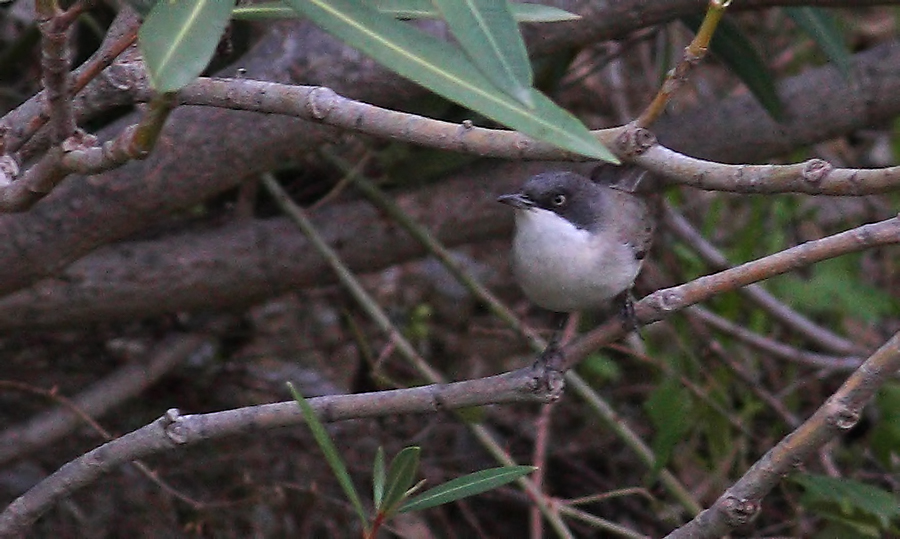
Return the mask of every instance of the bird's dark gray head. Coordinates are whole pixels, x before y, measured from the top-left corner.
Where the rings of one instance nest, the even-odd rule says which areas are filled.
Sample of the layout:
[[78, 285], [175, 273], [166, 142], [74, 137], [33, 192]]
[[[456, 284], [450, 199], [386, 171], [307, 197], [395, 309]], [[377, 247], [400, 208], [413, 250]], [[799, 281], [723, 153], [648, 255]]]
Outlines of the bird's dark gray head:
[[517, 193], [499, 196], [498, 201], [520, 209], [539, 208], [551, 211], [566, 219], [580, 229], [592, 229], [599, 225], [598, 218], [604, 211], [603, 207], [606, 197], [602, 196], [603, 190], [609, 188], [597, 184], [589, 179], [576, 173], [556, 171], [536, 175], [529, 179]]

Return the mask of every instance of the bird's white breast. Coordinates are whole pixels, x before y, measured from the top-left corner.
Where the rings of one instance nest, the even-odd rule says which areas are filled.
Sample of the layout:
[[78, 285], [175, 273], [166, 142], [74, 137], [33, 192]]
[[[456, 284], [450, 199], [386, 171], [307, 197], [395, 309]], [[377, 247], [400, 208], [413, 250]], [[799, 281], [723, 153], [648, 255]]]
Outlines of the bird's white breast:
[[575, 226], [569, 221], [550, 211], [538, 208], [516, 210], [516, 230], [513, 247], [513, 268], [517, 279], [527, 296], [535, 303], [549, 310], [565, 312], [598, 307], [632, 286], [640, 267], [640, 261], [636, 260], [632, 248], [607, 231], [591, 233]]

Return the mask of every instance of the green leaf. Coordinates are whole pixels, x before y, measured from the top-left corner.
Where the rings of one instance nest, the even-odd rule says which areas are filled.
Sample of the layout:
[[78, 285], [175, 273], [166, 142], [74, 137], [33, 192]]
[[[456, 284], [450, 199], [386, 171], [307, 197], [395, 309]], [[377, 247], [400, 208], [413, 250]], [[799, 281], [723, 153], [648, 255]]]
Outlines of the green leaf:
[[422, 510], [440, 505], [485, 492], [511, 482], [537, 469], [532, 466], [511, 466], [487, 469], [454, 479], [427, 491], [409, 500], [399, 509], [399, 513]]
[[369, 55], [390, 69], [451, 100], [532, 137], [576, 153], [610, 162], [618, 163], [618, 159], [589, 132], [581, 122], [536, 90], [530, 89], [535, 108], [530, 108], [502, 92], [468, 60], [459, 49], [446, 42], [440, 41], [407, 24], [399, 22], [372, 9], [348, 0], [286, 0], [293, 7], [331, 34]]
[[419, 463], [420, 447], [413, 446], [404, 448], [392, 461], [388, 470], [383, 501], [380, 512], [387, 516], [393, 514], [397, 506], [406, 496], [408, 490], [413, 486]]
[[555, 7], [538, 4], [524, 3], [518, 3], [512, 2], [510, 5], [514, 19], [519, 22], [527, 22], [540, 23], [557, 22], [577, 20], [581, 18], [580, 15]]
[[301, 15], [291, 7], [286, 5], [281, 1], [273, 1], [247, 5], [240, 5], [234, 8], [232, 12], [232, 18], [242, 20], [292, 19], [301, 18]]
[[[431, 0], [364, 0], [364, 3], [383, 13], [399, 19], [413, 19], [436, 18], [440, 17], [439, 11], [432, 5]], [[526, 3], [511, 3], [510, 7], [514, 19], [519, 22], [545, 23], [567, 21], [581, 19], [579, 15], [555, 7]], [[279, 18], [297, 18], [301, 15], [290, 7], [285, 5], [283, 1], [274, 1], [236, 7], [233, 12], [233, 17], [237, 19], [252, 20]]]
[[163, 93], [176, 91], [192, 81], [201, 74], [211, 60], [230, 17], [234, 0], [167, 0], [158, 2], [153, 8], [139, 30], [139, 45], [149, 72], [150, 80], [154, 89]]
[[862, 523], [866, 517], [873, 518], [882, 530], [887, 529], [893, 521], [900, 519], [900, 498], [888, 491], [850, 479], [808, 474], [797, 474], [790, 478], [805, 489], [800, 502], [807, 506], [817, 508], [822, 517], [837, 509], [841, 515], [835, 515], [845, 520], [856, 520]]
[[316, 413], [308, 402], [290, 382], [286, 383], [298, 404], [308, 426], [345, 494], [353, 506], [364, 528], [367, 529], [367, 517], [359, 496], [353, 484], [346, 466], [322, 423], [320, 422]]
[[500, 89], [529, 107], [533, 106], [530, 89], [533, 82], [533, 75], [525, 44], [506, 1], [502, 0], [433, 0], [460, 46], [480, 70]]
[[384, 494], [386, 478], [385, 465], [385, 460], [383, 447], [379, 446], [376, 455], [373, 468], [373, 496], [374, 506], [376, 511], [381, 511], [381, 506]]
[[878, 420], [872, 431], [871, 440], [871, 449], [880, 462], [887, 468], [895, 466], [896, 456], [900, 454], [900, 383], [889, 383], [880, 389], [876, 399], [876, 404], [878, 412]]
[[841, 257], [825, 260], [812, 266], [806, 278], [791, 274], [776, 277], [767, 283], [768, 287], [800, 310], [835, 317], [854, 317], [871, 323], [900, 311], [900, 301], [894, 296], [866, 283], [863, 278], [861, 266], [861, 255], [846, 255]]
[[616, 382], [622, 377], [622, 371], [618, 363], [606, 354], [599, 353], [595, 353], [590, 355], [577, 365], [578, 373], [582, 375], [589, 380], [592, 385], [598, 385], [610, 382]]
[[[766, 64], [756, 50], [753, 44], [743, 33], [739, 28], [726, 17], [721, 20], [710, 44], [710, 51], [718, 57], [747, 87], [772, 118], [779, 122], [783, 117], [783, 105], [777, 92], [774, 80]], [[684, 16], [681, 20], [696, 33], [703, 19], [699, 16]]]
[[675, 379], [667, 379], [653, 393], [645, 404], [645, 408], [656, 430], [652, 445], [653, 452], [656, 458], [653, 473], [658, 472], [662, 467], [666, 466], [676, 445], [681, 441], [690, 427], [689, 418], [692, 406], [691, 396]]
[[801, 28], [814, 39], [825, 54], [837, 67], [846, 80], [850, 80], [850, 58], [851, 54], [845, 43], [836, 18], [826, 11], [821, 9], [810, 7], [784, 7], [786, 14]]

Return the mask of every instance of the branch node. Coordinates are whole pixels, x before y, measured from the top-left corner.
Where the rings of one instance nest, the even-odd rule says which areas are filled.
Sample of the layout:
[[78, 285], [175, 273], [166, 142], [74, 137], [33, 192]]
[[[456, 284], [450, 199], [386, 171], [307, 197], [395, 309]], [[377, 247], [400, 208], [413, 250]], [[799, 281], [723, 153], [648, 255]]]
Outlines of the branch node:
[[311, 116], [317, 120], [324, 120], [330, 113], [335, 106], [338, 96], [332, 89], [325, 87], [317, 87], [310, 92], [308, 101], [307, 108]]
[[819, 185], [834, 168], [830, 163], [821, 159], [811, 159], [805, 163], [800, 176], [808, 183], [812, 185]]
[[728, 521], [728, 525], [733, 528], [739, 527], [748, 523], [758, 514], [761, 508], [761, 504], [757, 501], [737, 497], [729, 494], [722, 502], [722, 507]]
[[187, 443], [188, 439], [188, 433], [182, 416], [180, 412], [177, 408], [168, 409], [162, 419], [166, 435], [175, 443], [181, 445]]
[[98, 137], [88, 133], [81, 129], [76, 129], [76, 131], [69, 137], [63, 141], [61, 145], [63, 152], [67, 153], [80, 150], [84, 150], [96, 147], [98, 143]]
[[20, 168], [18, 162], [10, 155], [0, 156], [0, 187], [2, 187], [10, 184], [20, 175]]
[[615, 141], [617, 147], [625, 157], [633, 157], [642, 154], [658, 143], [655, 136], [651, 131], [631, 123], [626, 125]]
[[665, 312], [670, 312], [681, 308], [684, 303], [684, 298], [682, 294], [673, 290], [667, 290], [659, 294], [656, 304], [659, 309]]
[[564, 373], [557, 368], [555, 368], [545, 362], [538, 360], [533, 367], [534, 373], [531, 388], [534, 394], [541, 396], [544, 401], [548, 403], [558, 401], [563, 394], [565, 383]]
[[838, 405], [837, 409], [833, 413], [828, 416], [828, 422], [835, 427], [841, 430], [848, 430], [856, 425], [860, 418], [860, 413], [850, 409], [844, 405]]

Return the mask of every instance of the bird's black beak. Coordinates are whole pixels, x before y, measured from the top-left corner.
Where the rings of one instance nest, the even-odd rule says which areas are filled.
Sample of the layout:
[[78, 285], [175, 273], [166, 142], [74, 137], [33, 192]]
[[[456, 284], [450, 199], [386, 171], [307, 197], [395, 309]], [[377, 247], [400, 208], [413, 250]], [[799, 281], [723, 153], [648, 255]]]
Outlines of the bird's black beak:
[[513, 194], [505, 194], [497, 198], [497, 201], [514, 207], [518, 209], [527, 209], [534, 206], [534, 202], [528, 197], [520, 193], [515, 193]]

